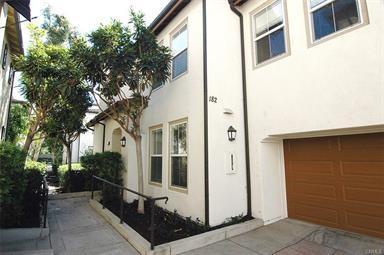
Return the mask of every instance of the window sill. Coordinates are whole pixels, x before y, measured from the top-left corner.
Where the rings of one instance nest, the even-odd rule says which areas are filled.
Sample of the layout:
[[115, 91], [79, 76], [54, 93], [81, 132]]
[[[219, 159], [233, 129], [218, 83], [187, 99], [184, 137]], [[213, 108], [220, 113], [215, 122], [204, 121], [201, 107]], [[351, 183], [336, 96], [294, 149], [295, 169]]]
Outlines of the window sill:
[[263, 62], [259, 64], [257, 64], [253, 66], [253, 70], [255, 70], [270, 64], [274, 62], [278, 61], [286, 57], [290, 56], [290, 52], [286, 52], [286, 53], [281, 54], [277, 56]]
[[188, 68], [187, 71], [184, 72], [174, 78], [171, 79], [171, 82], [173, 82], [177, 80], [182, 77], [188, 73]]
[[177, 186], [169, 186], [169, 188], [170, 190], [186, 194], [188, 194], [188, 189], [186, 188], [181, 187]]
[[316, 46], [325, 42], [331, 40], [335, 38], [343, 35], [352, 31], [360, 28], [369, 24], [366, 22], [363, 22], [356, 24], [344, 29], [340, 30], [316, 40], [309, 41], [308, 49], [309, 48]]
[[153, 87], [152, 92], [155, 92], [159, 90], [165, 86], [165, 84], [162, 84], [162, 85], [156, 88], [154, 88]]
[[150, 181], [147, 183], [153, 186], [160, 187], [162, 187], [162, 183]]

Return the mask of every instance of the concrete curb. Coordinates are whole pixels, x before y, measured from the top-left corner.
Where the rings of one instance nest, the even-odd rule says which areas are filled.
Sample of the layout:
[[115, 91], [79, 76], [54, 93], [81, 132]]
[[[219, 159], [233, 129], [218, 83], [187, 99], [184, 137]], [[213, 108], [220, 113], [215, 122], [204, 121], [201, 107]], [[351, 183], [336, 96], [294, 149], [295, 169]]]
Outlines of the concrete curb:
[[150, 250], [150, 243], [133, 229], [126, 224], [127, 223], [120, 224], [120, 219], [106, 208], [102, 210], [102, 205], [95, 200], [90, 200], [89, 203], [91, 207], [112, 225], [130, 244], [136, 248], [141, 255], [175, 255], [212, 244], [253, 230], [262, 226], [263, 226], [263, 221], [259, 219], [256, 219], [222, 228], [186, 238], [156, 246], [154, 250]]

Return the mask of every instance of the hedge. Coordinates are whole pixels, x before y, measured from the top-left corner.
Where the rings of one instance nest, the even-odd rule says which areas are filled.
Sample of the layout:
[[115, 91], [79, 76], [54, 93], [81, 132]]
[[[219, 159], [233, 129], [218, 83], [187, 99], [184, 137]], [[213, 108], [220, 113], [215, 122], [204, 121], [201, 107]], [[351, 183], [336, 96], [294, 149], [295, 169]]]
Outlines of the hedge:
[[42, 188], [41, 186], [46, 166], [44, 163], [29, 161], [25, 162], [26, 155], [19, 147], [13, 144], [5, 142], [1, 142], [0, 145], [0, 213], [0, 226], [4, 228], [15, 227], [39, 227], [40, 223], [40, 216]]
[[120, 184], [122, 183], [121, 170], [122, 172], [123, 166], [122, 160], [120, 154], [115, 152], [105, 152], [103, 153], [97, 153], [93, 155], [88, 155], [81, 157], [81, 164], [76, 163], [72, 165], [72, 170], [70, 174], [68, 171], [68, 165], [63, 165], [59, 167], [58, 174], [60, 182], [61, 187], [63, 192], [74, 192], [87, 191], [91, 190], [92, 174], [108, 180], [115, 183]]
[[10, 143], [2, 142], [0, 145], [0, 210], [1, 208], [0, 223], [1, 227], [11, 227], [15, 225], [20, 225], [23, 214], [23, 198], [26, 187], [26, 174], [24, 169], [25, 153], [18, 147]]
[[40, 212], [42, 208], [42, 201], [43, 197], [42, 196], [43, 192], [42, 187], [43, 177], [45, 174], [47, 165], [44, 163], [33, 161], [27, 161], [25, 167], [27, 178], [26, 193], [25, 191], [23, 202], [24, 210], [23, 223], [23, 227], [32, 227], [36, 226], [40, 224]]

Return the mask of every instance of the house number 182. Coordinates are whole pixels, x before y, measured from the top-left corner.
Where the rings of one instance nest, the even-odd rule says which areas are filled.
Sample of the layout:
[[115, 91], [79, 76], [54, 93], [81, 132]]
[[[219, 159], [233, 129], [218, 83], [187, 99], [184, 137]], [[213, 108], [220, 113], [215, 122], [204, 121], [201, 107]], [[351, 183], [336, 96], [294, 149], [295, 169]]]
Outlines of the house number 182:
[[217, 103], [217, 97], [213, 96], [209, 96], [209, 102]]

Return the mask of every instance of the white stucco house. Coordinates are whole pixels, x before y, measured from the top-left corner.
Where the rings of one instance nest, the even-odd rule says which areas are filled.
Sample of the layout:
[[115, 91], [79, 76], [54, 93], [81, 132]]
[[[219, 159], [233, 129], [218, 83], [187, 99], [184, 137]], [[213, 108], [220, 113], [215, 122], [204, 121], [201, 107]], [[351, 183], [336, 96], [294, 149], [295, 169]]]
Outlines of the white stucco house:
[[0, 48], [1, 52], [0, 83], [0, 137], [3, 141], [6, 137], [7, 128], [12, 96], [12, 92], [14, 79], [14, 69], [12, 66], [12, 55], [19, 55], [23, 54], [23, 46], [21, 28], [19, 23], [20, 17], [18, 12], [13, 7], [2, 1], [0, 4]]
[[[172, 0], [150, 26], [161, 44], [171, 47], [173, 55], [171, 80], [155, 89], [149, 106], [145, 111], [142, 124], [145, 179], [145, 194], [156, 196], [169, 196], [169, 201], [165, 208], [178, 211], [182, 215], [197, 218], [213, 226], [222, 223], [227, 217], [247, 214], [261, 219], [267, 224], [283, 218], [290, 217], [384, 238], [384, 15], [384, 2], [371, 0], [221, 0]], [[115, 122], [101, 113], [87, 125], [94, 126], [94, 152], [115, 151], [122, 153], [125, 166], [124, 185], [134, 190], [137, 185], [135, 144]], [[227, 139], [230, 125], [237, 130], [235, 140]], [[121, 137], [127, 137], [127, 147], [120, 147]]]

